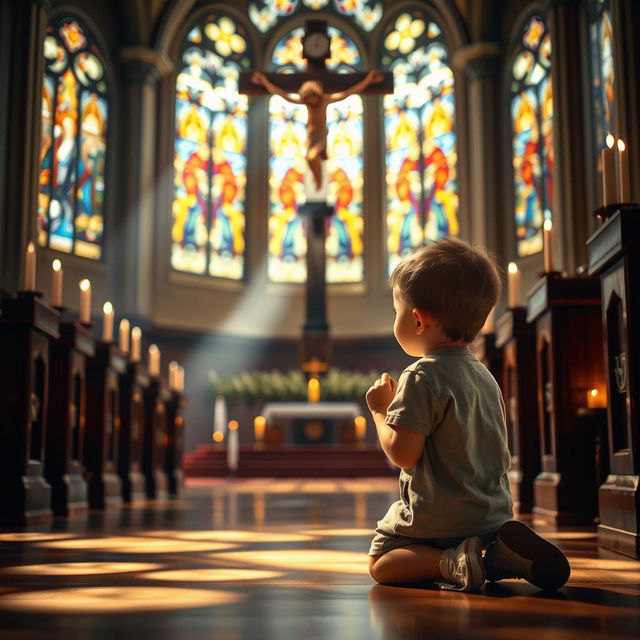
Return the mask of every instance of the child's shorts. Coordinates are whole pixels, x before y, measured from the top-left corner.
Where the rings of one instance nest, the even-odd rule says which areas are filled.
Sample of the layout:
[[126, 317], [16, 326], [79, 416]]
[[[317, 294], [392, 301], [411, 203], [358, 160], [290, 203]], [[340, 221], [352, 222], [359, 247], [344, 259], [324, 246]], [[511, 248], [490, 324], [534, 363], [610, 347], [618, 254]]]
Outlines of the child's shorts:
[[[368, 556], [377, 556], [382, 555], [396, 548], [418, 544], [441, 549], [456, 547], [464, 540], [468, 537], [472, 537], [473, 533], [469, 536], [445, 538], [414, 538], [401, 535], [395, 535], [387, 533], [377, 528], [370, 547]], [[478, 536], [484, 548], [496, 539], [498, 530]]]

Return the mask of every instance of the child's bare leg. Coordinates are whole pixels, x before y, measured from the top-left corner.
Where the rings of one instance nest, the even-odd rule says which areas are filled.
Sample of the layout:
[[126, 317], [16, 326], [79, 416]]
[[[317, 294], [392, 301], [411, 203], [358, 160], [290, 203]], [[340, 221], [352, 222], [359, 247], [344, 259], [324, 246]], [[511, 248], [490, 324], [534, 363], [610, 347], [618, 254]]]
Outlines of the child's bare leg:
[[369, 570], [373, 579], [380, 583], [389, 585], [410, 584], [429, 582], [443, 579], [440, 566], [443, 550], [423, 545], [411, 545], [394, 549], [383, 555], [370, 557]]

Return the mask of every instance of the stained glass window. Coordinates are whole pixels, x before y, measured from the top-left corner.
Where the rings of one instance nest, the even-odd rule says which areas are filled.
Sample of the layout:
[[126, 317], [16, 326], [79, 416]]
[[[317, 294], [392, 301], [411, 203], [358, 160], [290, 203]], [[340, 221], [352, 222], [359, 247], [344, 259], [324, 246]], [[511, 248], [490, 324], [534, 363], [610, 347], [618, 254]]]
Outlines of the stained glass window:
[[513, 158], [515, 205], [515, 221], [518, 256], [525, 256], [541, 251], [543, 247], [542, 229], [543, 221], [552, 217], [553, 190], [552, 176], [553, 172], [553, 104], [551, 74], [551, 40], [546, 23], [541, 16], [532, 16], [526, 22], [512, 67], [511, 88], [511, 108], [513, 139]]
[[595, 161], [598, 177], [596, 183], [598, 203], [602, 202], [602, 180], [601, 151], [605, 144], [605, 139], [608, 133], [615, 131], [615, 99], [613, 37], [613, 32], [611, 18], [611, 0], [589, 0], [592, 93], [594, 109], [594, 139]]
[[265, 33], [275, 25], [283, 17], [291, 15], [300, 8], [316, 11], [321, 10], [331, 10], [339, 15], [352, 17], [358, 26], [364, 30], [369, 31], [375, 28], [381, 19], [383, 11], [382, 1], [377, 0], [251, 0], [249, 4], [249, 16], [252, 22], [261, 32]]
[[181, 56], [181, 67], [177, 79], [175, 131], [173, 219], [171, 265], [176, 270], [238, 280], [244, 275], [247, 113], [247, 96], [238, 94], [238, 73], [251, 67], [246, 34], [243, 28], [225, 14], [208, 15], [188, 32]]
[[459, 233], [457, 181], [457, 158], [455, 124], [455, 95], [453, 73], [448, 64], [448, 51], [442, 37], [441, 28], [419, 9], [401, 14], [387, 26], [384, 36], [381, 64], [394, 73], [394, 93], [384, 97], [384, 114], [387, 206], [387, 234], [388, 268], [390, 273], [401, 259], [417, 248], [446, 235]]
[[102, 255], [104, 221], [105, 169], [106, 139], [108, 112], [107, 88], [104, 67], [99, 54], [87, 31], [76, 18], [65, 17], [48, 26], [44, 43], [45, 72], [43, 82], [42, 109], [42, 123], [37, 220], [39, 245], [93, 259], [100, 259]]
[[[289, 102], [278, 96], [271, 96], [269, 105], [270, 119], [269, 129], [270, 149], [269, 170], [270, 206], [268, 244], [268, 274], [272, 282], [304, 282], [306, 278], [306, 239], [298, 208], [304, 200], [303, 177], [306, 167], [306, 125], [307, 115], [305, 106]], [[330, 197], [335, 200], [335, 212], [328, 225], [326, 247], [326, 278], [329, 283], [360, 282], [363, 277], [363, 231], [362, 198], [363, 176], [363, 104], [360, 96], [354, 95], [342, 101], [329, 104], [327, 110], [327, 167], [330, 180]], [[272, 65], [277, 72], [290, 72], [303, 70], [307, 67], [302, 55], [302, 28], [296, 28], [281, 38], [275, 47], [272, 56]], [[331, 39], [331, 57], [327, 61], [327, 69], [345, 73], [361, 69], [361, 59], [358, 49], [350, 38], [334, 27], [329, 27], [328, 32]]]

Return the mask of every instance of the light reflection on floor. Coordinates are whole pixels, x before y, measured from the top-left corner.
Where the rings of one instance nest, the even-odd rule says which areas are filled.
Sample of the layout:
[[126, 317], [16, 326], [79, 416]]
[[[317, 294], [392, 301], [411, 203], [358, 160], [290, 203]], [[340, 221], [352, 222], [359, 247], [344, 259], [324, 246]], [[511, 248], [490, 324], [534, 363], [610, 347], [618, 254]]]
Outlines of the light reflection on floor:
[[158, 539], [150, 537], [115, 536], [111, 537], [76, 539], [70, 539], [38, 543], [34, 546], [57, 549], [103, 551], [136, 554], [200, 552], [227, 549], [234, 547], [230, 544], [215, 542], [192, 542], [176, 539]]
[[11, 566], [0, 568], [0, 575], [32, 575], [36, 576], [55, 575], [79, 576], [84, 575], [90, 575], [109, 574], [151, 571], [162, 568], [163, 564], [151, 563], [121, 562], [64, 562], [62, 563], [55, 563], [32, 565], [25, 565]]
[[277, 571], [244, 569], [226, 569], [190, 569], [152, 572], [141, 574], [140, 578], [164, 581], [180, 582], [184, 583], [193, 582], [224, 582], [247, 581], [265, 581], [281, 577], [285, 574]]

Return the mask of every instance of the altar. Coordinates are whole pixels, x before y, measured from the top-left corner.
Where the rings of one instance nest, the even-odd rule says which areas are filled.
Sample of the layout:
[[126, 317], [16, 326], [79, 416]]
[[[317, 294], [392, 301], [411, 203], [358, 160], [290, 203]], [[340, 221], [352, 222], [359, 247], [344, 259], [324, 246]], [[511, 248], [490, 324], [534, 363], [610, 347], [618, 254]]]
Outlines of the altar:
[[262, 414], [266, 421], [267, 430], [277, 428], [282, 429], [284, 444], [323, 444], [355, 442], [355, 421], [362, 413], [362, 409], [358, 403], [340, 402], [270, 402], [263, 407]]

